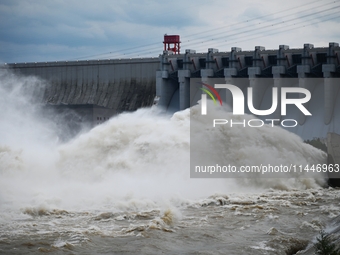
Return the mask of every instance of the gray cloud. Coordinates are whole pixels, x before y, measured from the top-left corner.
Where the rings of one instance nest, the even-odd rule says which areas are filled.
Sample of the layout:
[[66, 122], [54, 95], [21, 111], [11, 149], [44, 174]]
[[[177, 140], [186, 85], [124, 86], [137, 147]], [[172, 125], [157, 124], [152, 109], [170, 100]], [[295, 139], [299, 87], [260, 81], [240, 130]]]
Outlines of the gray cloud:
[[[282, 5], [277, 1], [259, 1], [241, 0], [236, 2], [212, 0], [208, 1], [199, 0], [194, 2], [175, 0], [171, 1], [149, 0], [140, 1], [136, 0], [103, 0], [95, 1], [85, 0], [81, 1], [73, 0], [1, 0], [0, 5], [0, 61], [7, 62], [20, 62], [66, 60], [88, 57], [117, 57], [122, 49], [121, 57], [127, 56], [122, 53], [131, 53], [129, 57], [149, 54], [156, 56], [162, 52], [162, 41], [164, 33], [181, 35], [183, 46], [203, 51], [212, 47], [217, 47], [223, 50], [229, 50], [233, 43], [238, 43], [240, 35], [230, 37], [229, 34], [234, 34], [237, 30], [241, 35], [244, 28], [254, 28], [254, 34], [259, 27], [258, 22], [274, 22], [264, 16], [282, 10]], [[252, 42], [250, 34], [245, 33], [241, 36], [251, 40], [240, 42], [241, 47], [251, 49], [256, 45], [265, 44], [271, 47], [276, 47], [280, 44], [287, 43], [302, 45], [304, 40], [313, 41], [320, 41], [318, 34], [322, 31], [324, 37], [322, 41], [340, 41], [340, 36], [333, 32], [340, 20], [325, 21], [327, 29], [321, 24], [317, 26], [320, 31], [311, 32], [316, 26], [275, 35], [275, 37], [259, 38]], [[297, 6], [297, 2], [293, 0], [287, 0], [284, 7]], [[313, 7], [312, 0], [303, 0], [299, 4], [305, 2], [307, 6]], [[254, 23], [244, 23], [248, 19], [252, 19], [263, 16]], [[155, 44], [150, 47], [129, 49], [148, 44]], [[269, 29], [262, 29], [263, 37], [268, 33]], [[299, 38], [301, 31], [309, 37]], [[275, 20], [281, 20], [278, 13]]]

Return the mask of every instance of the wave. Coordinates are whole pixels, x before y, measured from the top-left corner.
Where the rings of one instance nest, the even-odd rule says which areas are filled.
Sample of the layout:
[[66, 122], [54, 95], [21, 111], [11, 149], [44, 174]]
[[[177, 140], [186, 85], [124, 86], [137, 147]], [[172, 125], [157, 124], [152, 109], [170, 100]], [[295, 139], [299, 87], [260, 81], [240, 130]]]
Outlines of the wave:
[[[144, 108], [132, 113], [123, 113], [65, 143], [60, 143], [57, 126], [43, 115], [44, 107], [34, 100], [35, 94], [24, 93], [28, 87], [44, 83], [36, 79], [1, 75], [0, 99], [2, 110], [0, 116], [1, 120], [0, 127], [0, 202], [3, 209], [20, 208], [61, 208], [67, 210], [80, 209], [138, 210], [140, 208], [155, 208], [187, 204], [193, 200], [219, 193], [252, 192], [270, 188], [289, 190], [320, 187], [324, 184], [323, 177], [311, 178], [307, 175], [299, 178], [293, 174], [291, 178], [251, 179], [240, 178], [232, 179], [190, 179], [190, 125], [199, 120], [192, 114], [200, 111], [200, 105], [176, 113], [171, 117], [164, 115], [156, 108]], [[229, 164], [254, 164], [267, 159], [274, 162], [322, 163], [326, 160], [326, 154], [306, 144], [297, 136], [278, 127], [258, 129], [232, 129], [224, 127], [217, 130], [217, 136], [207, 135], [204, 147], [210, 144], [223, 149], [225, 154], [216, 154]], [[220, 113], [221, 109], [216, 109], [216, 114]], [[226, 116], [230, 114], [224, 108]]]

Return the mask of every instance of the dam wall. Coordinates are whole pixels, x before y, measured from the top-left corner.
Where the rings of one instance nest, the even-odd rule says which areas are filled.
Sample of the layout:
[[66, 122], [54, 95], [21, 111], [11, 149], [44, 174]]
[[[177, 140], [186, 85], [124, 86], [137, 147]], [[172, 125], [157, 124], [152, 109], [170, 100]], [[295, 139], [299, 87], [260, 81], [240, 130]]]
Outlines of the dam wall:
[[[197, 78], [201, 83], [208, 83], [212, 79], [221, 79], [224, 84], [237, 84], [246, 97], [248, 87], [253, 88], [253, 100], [255, 109], [267, 109], [271, 106], [272, 94], [272, 88], [293, 87], [307, 88], [311, 93], [311, 100], [306, 106], [313, 116], [301, 116], [299, 109], [289, 109], [286, 117], [298, 120], [298, 126], [288, 129], [306, 140], [317, 138], [326, 138], [328, 132], [340, 133], [340, 48], [338, 43], [332, 42], [326, 47], [316, 47], [308, 42], [298, 49], [291, 49], [286, 45], [279, 45], [278, 49], [266, 49], [262, 46], [256, 46], [254, 50], [243, 52], [241, 48], [233, 47], [227, 52], [221, 52], [217, 49], [211, 48], [205, 53], [198, 53], [194, 50], [188, 49], [183, 54], [175, 54], [171, 51], [167, 51], [155, 58], [144, 58], [103, 60], [8, 64], [1, 68], [8, 68], [23, 75], [34, 75], [46, 80], [48, 84], [42, 98], [42, 102], [60, 109], [73, 109], [94, 125], [98, 124], [119, 113], [126, 111], [133, 111], [139, 108], [156, 104], [170, 113], [185, 109], [197, 103], [202, 93], [198, 85], [193, 94], [192, 81]], [[218, 90], [224, 101], [232, 107], [232, 95], [226, 91]], [[274, 117], [282, 117], [276, 112]], [[260, 79], [268, 81], [259, 83]]]
[[[232, 47], [230, 52], [221, 52], [217, 49], [210, 48], [207, 53], [197, 53], [193, 50], [186, 50], [184, 54], [174, 54], [170, 51], [164, 51], [160, 57], [161, 69], [156, 74], [156, 100], [160, 106], [170, 111], [178, 111], [196, 104], [202, 93], [203, 82], [214, 86], [214, 82], [217, 78], [220, 83], [237, 85], [246, 97], [248, 88], [253, 88], [253, 104], [256, 109], [269, 109], [271, 105], [273, 88], [292, 87], [307, 88], [311, 93], [311, 100], [304, 106], [311, 112], [313, 116], [302, 116], [298, 108], [288, 108], [286, 119], [296, 119], [299, 124], [295, 127], [286, 129], [297, 134], [305, 140], [320, 138], [326, 139], [328, 132], [340, 133], [340, 48], [338, 43], [331, 42], [327, 47], [316, 47], [309, 43], [304, 44], [302, 48], [296, 49], [291, 49], [286, 45], [279, 45], [278, 49], [272, 50], [267, 50], [262, 46], [256, 46], [253, 51], [244, 51], [237, 47]], [[233, 100], [230, 91], [217, 89], [223, 100], [232, 108]], [[282, 120], [282, 116], [276, 111], [272, 116]]]
[[74, 110], [85, 119], [96, 125], [106, 120], [112, 116], [125, 111], [133, 111], [139, 108], [152, 105], [156, 92], [155, 88], [156, 86], [155, 72], [159, 66], [159, 62], [158, 58], [143, 58], [139, 59], [125, 59], [103, 60], [79, 61], [48, 62], [44, 63], [28, 63], [8, 64], [2, 67], [7, 68], [18, 74], [28, 76], [37, 76], [47, 81], [46, 91], [43, 94], [42, 102], [52, 106], [59, 110], [65, 108]]
[[328, 182], [330, 186], [336, 187], [340, 187], [340, 174], [339, 170], [340, 160], [340, 135], [335, 133], [334, 133], [329, 132], [327, 136], [327, 143], [328, 163], [334, 168], [333, 171], [329, 171], [328, 174], [329, 179]]

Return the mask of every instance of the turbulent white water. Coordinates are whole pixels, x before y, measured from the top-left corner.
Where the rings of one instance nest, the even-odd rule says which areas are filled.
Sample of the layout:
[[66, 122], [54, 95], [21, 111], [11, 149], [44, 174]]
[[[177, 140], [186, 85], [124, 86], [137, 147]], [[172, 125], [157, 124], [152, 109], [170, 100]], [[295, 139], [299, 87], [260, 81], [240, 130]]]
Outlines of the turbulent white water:
[[[189, 165], [190, 161], [190, 111], [199, 112], [199, 106], [174, 114], [171, 118], [164, 116], [156, 109], [141, 109], [135, 112], [121, 114], [64, 144], [59, 142], [57, 126], [49, 118], [43, 117], [43, 108], [36, 100], [36, 96], [40, 96], [46, 84], [34, 78], [19, 78], [7, 72], [1, 72], [0, 80], [0, 225], [5, 230], [1, 240], [5, 243], [9, 236], [18, 235], [22, 241], [33, 231], [27, 231], [35, 224], [51, 224], [48, 228], [42, 227], [44, 233], [56, 234], [74, 229], [75, 233], [111, 233], [114, 227], [102, 226], [101, 220], [114, 220], [116, 234], [124, 228], [132, 228], [120, 236], [135, 233], [134, 226], [141, 226], [138, 220], [120, 227], [117, 221], [130, 218], [151, 219], [155, 218], [158, 222], [143, 226], [148, 229], [154, 224], [154, 228], [169, 229], [175, 221], [187, 222], [188, 227], [202, 221], [201, 216], [202, 211], [191, 212], [191, 206], [198, 207], [205, 203], [227, 203], [243, 205], [255, 205], [256, 196], [266, 192], [270, 188], [295, 192], [313, 188], [318, 191], [324, 183], [323, 176], [316, 179], [306, 175], [301, 178], [282, 178], [243, 180], [239, 179], [190, 179]], [[228, 164], [254, 164], [266, 158], [279, 163], [311, 164], [324, 163], [326, 158], [324, 153], [306, 144], [298, 137], [277, 127], [260, 129], [233, 129], [225, 127], [219, 129], [217, 136], [207, 136], [209, 140], [203, 146], [214, 144], [227, 150], [227, 154], [223, 156]], [[83, 225], [87, 214], [92, 221], [99, 213], [98, 224]], [[53, 248], [68, 246], [61, 240], [53, 238]], [[49, 217], [47, 222], [41, 223], [36, 217], [44, 216]], [[147, 212], [147, 216], [128, 216], [137, 212]], [[220, 198], [216, 198], [216, 194], [225, 194]], [[227, 140], [225, 146], [221, 137]], [[232, 199], [226, 195], [234, 194]], [[64, 216], [65, 223], [60, 222]]]

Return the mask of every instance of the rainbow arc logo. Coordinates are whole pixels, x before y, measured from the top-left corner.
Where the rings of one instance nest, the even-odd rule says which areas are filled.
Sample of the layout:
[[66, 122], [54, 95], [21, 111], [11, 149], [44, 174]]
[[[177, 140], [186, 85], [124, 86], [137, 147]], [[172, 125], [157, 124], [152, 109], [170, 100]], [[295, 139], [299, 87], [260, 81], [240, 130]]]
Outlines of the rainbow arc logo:
[[[215, 104], [217, 104], [217, 102], [214, 96], [214, 94], [217, 98], [221, 106], [222, 106], [222, 102], [221, 98], [219, 94], [215, 88], [207, 84], [203, 83], [201, 84], [209, 89], [203, 88], [200, 89], [210, 96], [214, 103]], [[212, 92], [212, 93], [209, 91], [210, 89]]]
[[207, 96], [208, 94], [213, 101], [215, 105], [217, 102], [216, 97], [222, 107], [222, 100], [219, 94], [215, 88], [209, 85], [202, 82], [201, 84], [207, 88], [200, 88], [200, 89], [207, 94], [201, 94], [201, 113], [202, 115], [206, 115], [207, 113]]

